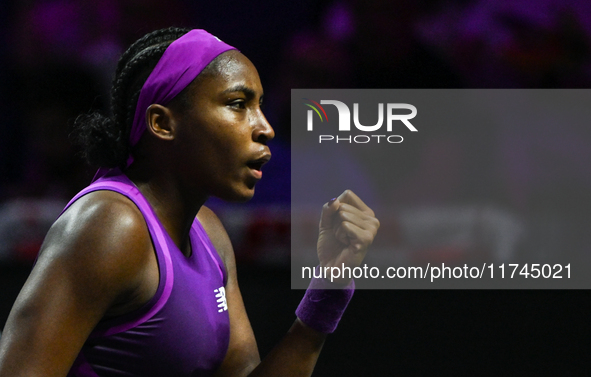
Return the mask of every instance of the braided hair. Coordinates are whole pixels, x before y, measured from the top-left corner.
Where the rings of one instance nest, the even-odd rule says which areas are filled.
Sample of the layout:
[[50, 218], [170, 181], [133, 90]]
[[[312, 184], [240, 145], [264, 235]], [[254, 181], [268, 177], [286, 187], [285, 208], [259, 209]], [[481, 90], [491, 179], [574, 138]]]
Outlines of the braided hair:
[[[111, 116], [106, 116], [100, 113], [85, 114], [78, 117], [75, 122], [72, 136], [75, 142], [82, 146], [82, 155], [91, 166], [112, 168], [117, 167], [124, 168], [130, 151], [128, 140], [140, 92], [143, 85], [168, 46], [177, 39], [190, 31], [189, 29], [172, 27], [155, 31], [144, 36], [129, 47], [119, 60], [113, 81], [111, 92]], [[183, 91], [177, 98], [184, 95]]]

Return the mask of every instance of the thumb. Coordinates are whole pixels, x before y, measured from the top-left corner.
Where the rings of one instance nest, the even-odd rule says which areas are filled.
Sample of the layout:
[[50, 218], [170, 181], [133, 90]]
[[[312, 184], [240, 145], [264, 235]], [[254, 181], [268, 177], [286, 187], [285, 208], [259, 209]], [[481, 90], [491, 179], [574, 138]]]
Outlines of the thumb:
[[320, 223], [320, 229], [325, 229], [333, 227], [333, 216], [338, 210], [341, 204], [339, 200], [335, 197], [328, 202], [324, 204], [322, 211]]

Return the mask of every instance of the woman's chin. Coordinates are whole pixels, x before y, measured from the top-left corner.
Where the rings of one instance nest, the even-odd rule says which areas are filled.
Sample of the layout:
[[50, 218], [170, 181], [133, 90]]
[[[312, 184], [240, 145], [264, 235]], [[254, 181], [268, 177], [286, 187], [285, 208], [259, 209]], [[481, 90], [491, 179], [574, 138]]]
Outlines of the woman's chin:
[[247, 202], [253, 198], [255, 191], [254, 187], [246, 189], [232, 191], [221, 195], [216, 195], [218, 198], [228, 202], [242, 203]]

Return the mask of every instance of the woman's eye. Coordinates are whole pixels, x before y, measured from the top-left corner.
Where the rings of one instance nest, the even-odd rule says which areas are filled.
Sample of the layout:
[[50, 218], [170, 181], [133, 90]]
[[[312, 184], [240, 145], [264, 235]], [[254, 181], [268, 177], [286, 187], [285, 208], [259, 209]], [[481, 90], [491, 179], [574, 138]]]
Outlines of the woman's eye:
[[236, 100], [229, 103], [229, 105], [230, 107], [238, 109], [244, 109], [245, 107], [245, 101], [241, 100]]

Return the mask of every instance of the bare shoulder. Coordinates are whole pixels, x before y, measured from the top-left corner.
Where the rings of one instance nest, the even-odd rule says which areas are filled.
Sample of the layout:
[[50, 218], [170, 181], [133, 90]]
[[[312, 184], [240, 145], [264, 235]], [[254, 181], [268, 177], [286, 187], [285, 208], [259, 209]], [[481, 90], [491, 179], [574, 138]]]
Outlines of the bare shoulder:
[[120, 293], [130, 289], [138, 283], [150, 256], [151, 244], [149, 233], [141, 212], [131, 201], [120, 194], [110, 191], [97, 191], [85, 195], [70, 206], [51, 228], [42, 246], [36, 269], [42, 269], [47, 266], [56, 264], [73, 274], [72, 278], [82, 281], [93, 280], [97, 282], [105, 289]]
[[139, 304], [147, 301], [154, 290], [146, 289], [147, 272], [154, 270], [157, 282], [157, 269], [151, 268], [154, 259], [149, 234], [142, 215], [132, 202], [115, 192], [99, 191], [85, 195], [70, 206], [51, 228], [42, 246], [38, 260], [18, 297], [8, 318], [0, 347], [0, 375], [7, 375], [12, 373], [2, 374], [2, 366], [5, 361], [5, 371], [22, 370], [27, 372], [19, 375], [33, 375], [32, 371], [44, 371], [42, 375], [65, 375], [91, 332], [102, 318], [128, 311]]
[[[42, 252], [55, 241], [62, 245], [76, 245], [83, 241], [86, 245], [85, 249], [91, 249], [96, 253], [106, 253], [115, 255], [122, 247], [126, 250], [133, 250], [149, 242], [149, 235], [145, 221], [139, 209], [128, 199], [122, 195], [111, 191], [102, 190], [90, 193], [82, 197], [72, 204], [54, 224], [49, 231], [46, 241], [42, 248]], [[75, 248], [70, 252], [88, 254], [79, 248]], [[126, 253], [129, 257], [134, 258], [133, 253]]]
[[203, 226], [213, 244], [217, 250], [225, 264], [228, 269], [234, 266], [234, 252], [228, 234], [219, 218], [212, 210], [205, 206], [202, 206], [197, 215], [197, 217]]

